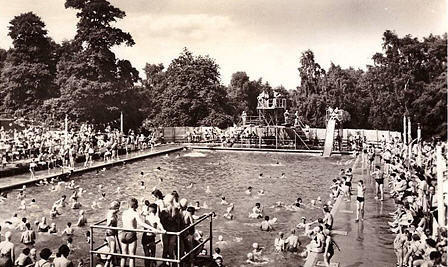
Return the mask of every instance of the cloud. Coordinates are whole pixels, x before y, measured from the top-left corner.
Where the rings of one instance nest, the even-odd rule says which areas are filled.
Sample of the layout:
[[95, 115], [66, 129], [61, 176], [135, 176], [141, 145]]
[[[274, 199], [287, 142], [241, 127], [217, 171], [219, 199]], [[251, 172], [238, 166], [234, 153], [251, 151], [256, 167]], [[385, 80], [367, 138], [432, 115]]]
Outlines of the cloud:
[[160, 15], [152, 14], [150, 15], [142, 15], [130, 18], [122, 23], [124, 27], [128, 28], [134, 36], [137, 35], [146, 35], [152, 37], [168, 37], [185, 38], [200, 39], [213, 33], [226, 31], [226, 29], [234, 27], [235, 25], [229, 18], [225, 16], [201, 14], [175, 15]]

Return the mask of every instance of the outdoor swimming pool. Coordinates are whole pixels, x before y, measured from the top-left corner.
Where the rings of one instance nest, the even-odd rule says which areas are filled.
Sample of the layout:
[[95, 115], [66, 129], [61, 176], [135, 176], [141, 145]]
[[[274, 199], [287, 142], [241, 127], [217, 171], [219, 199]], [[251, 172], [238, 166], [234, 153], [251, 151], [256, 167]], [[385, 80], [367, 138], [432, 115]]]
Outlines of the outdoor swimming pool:
[[[276, 254], [273, 249], [274, 239], [279, 231], [285, 232], [285, 238], [291, 229], [297, 224], [303, 215], [313, 221], [322, 215], [322, 210], [305, 208], [298, 211], [288, 211], [283, 208], [277, 209], [272, 207], [278, 200], [290, 205], [299, 196], [307, 203], [320, 196], [325, 204], [329, 196], [329, 187], [333, 178], [337, 176], [339, 170], [351, 161], [351, 157], [341, 157], [323, 158], [317, 155], [251, 152], [221, 152], [202, 150], [189, 151], [151, 158], [96, 173], [87, 173], [74, 178], [77, 185], [87, 190], [80, 199], [90, 224], [104, 219], [110, 202], [114, 200], [125, 201], [134, 196], [139, 200], [139, 208], [144, 204], [140, 202], [144, 198], [153, 201], [150, 190], [157, 185], [165, 195], [177, 189], [181, 198], [187, 198], [191, 204], [198, 200], [202, 205], [205, 201], [210, 209], [201, 209], [198, 214], [215, 211], [218, 216], [214, 221], [214, 247], [220, 247], [226, 266], [245, 266], [246, 254], [252, 250], [251, 245], [257, 241], [264, 250], [264, 256], [270, 259], [268, 266], [295, 266], [303, 264], [303, 259], [297, 255], [289, 254]], [[1, 223], [17, 212], [19, 218], [26, 217], [32, 222], [39, 220], [42, 215], [46, 216], [49, 224], [53, 221], [58, 225], [59, 235], [38, 234], [37, 239], [38, 249], [49, 246], [54, 252], [60, 244], [65, 243], [66, 238], [60, 235], [67, 221], [76, 222], [79, 210], [73, 210], [68, 206], [63, 210], [63, 214], [54, 220], [49, 219], [51, 204], [64, 194], [69, 197], [73, 191], [63, 188], [52, 193], [49, 186], [43, 187], [29, 187], [26, 192], [28, 204], [35, 197], [37, 206], [24, 211], [18, 211], [20, 201], [16, 199], [17, 189], [10, 193], [8, 200], [0, 205], [2, 211], [0, 215]], [[262, 221], [248, 218], [248, 214], [256, 202], [260, 202], [264, 207], [265, 215], [278, 218], [278, 224], [274, 226], [275, 232], [261, 232], [256, 224]], [[75, 227], [74, 250], [70, 257], [76, 261], [82, 258], [86, 264], [89, 258], [89, 246], [84, 235], [89, 227], [79, 228]], [[226, 220], [222, 216], [227, 207], [220, 204], [221, 196], [225, 196], [227, 201], [235, 204], [233, 221]], [[146, 174], [145, 179], [146, 189], [140, 188], [140, 171]], [[103, 186], [102, 192], [106, 192], [106, 200], [100, 200], [99, 185]], [[97, 201], [101, 207], [94, 210], [89, 207], [93, 201]], [[95, 246], [101, 245], [103, 236], [95, 236]], [[245, 190], [250, 186], [254, 187], [252, 196], [245, 195]], [[20, 232], [13, 234], [13, 242], [19, 244]], [[216, 244], [218, 234], [223, 235], [225, 243]], [[261, 196], [256, 195], [259, 189], [264, 189], [265, 194]], [[300, 237], [302, 244], [309, 241], [304, 237]], [[19, 245], [16, 251], [17, 255], [23, 247]], [[206, 193], [207, 185], [212, 193]], [[120, 193], [115, 192], [117, 187], [121, 188]], [[159, 177], [164, 180], [159, 186]], [[261, 172], [264, 178], [257, 178]], [[139, 253], [142, 254], [139, 240]], [[279, 178], [285, 172], [285, 178]], [[192, 182], [192, 188], [186, 188]], [[144, 264], [137, 261], [138, 266]]]

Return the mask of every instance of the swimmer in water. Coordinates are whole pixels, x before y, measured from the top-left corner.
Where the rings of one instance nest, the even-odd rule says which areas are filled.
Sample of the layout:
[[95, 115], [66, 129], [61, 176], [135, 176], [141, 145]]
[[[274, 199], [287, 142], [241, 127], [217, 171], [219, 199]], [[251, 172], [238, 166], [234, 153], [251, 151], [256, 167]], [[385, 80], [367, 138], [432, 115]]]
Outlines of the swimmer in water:
[[140, 189], [145, 190], [146, 189], [145, 182], [144, 181], [140, 181]]
[[66, 197], [66, 195], [62, 195], [61, 198], [54, 203], [53, 206], [55, 206], [59, 209], [60, 208], [62, 208], [66, 206], [66, 201], [65, 203]]
[[76, 198], [78, 198], [78, 191], [77, 190], [73, 190], [72, 194], [69, 199], [72, 201]]
[[107, 193], [103, 192], [101, 194], [101, 198], [100, 196], [99, 200], [105, 200], [106, 198], [105, 199], [106, 194]]
[[48, 232], [49, 228], [50, 228], [47, 223], [46, 221], [46, 217], [44, 217], [46, 216], [42, 217], [40, 222], [39, 223], [37, 229], [38, 227], [38, 232]]
[[78, 220], [76, 225], [79, 227], [82, 227], [86, 225], [87, 223], [87, 217], [85, 216], [85, 212], [84, 210], [80, 210]]
[[93, 201], [91, 205], [91, 208], [94, 209], [100, 209], [101, 207], [98, 202], [94, 201]]
[[57, 232], [56, 223], [52, 222], [54, 223], [51, 223], [50, 227], [48, 232], [51, 234], [56, 234]]
[[194, 206], [193, 206], [195, 209], [197, 211], [201, 209], [200, 202], [198, 201], [196, 201]]
[[63, 230], [62, 235], [72, 236], [73, 234], [73, 230], [71, 222], [67, 222], [67, 227]]
[[218, 236], [218, 241], [215, 243], [218, 245], [224, 246], [227, 245], [228, 242], [224, 240], [223, 236], [221, 235]]
[[221, 198], [221, 205], [229, 205], [229, 203], [227, 202], [225, 197], [223, 195]]
[[71, 208], [74, 209], [79, 209], [81, 207], [81, 203], [78, 201], [78, 197], [74, 197], [73, 200], [73, 202]]
[[19, 210], [26, 210], [26, 201], [24, 200], [22, 200], [20, 206], [19, 205]]
[[52, 208], [50, 212], [50, 217], [53, 219], [57, 217], [59, 215], [60, 215], [62, 214], [58, 212], [60, 211], [58, 211], [56, 206], [52, 206]]
[[293, 206], [298, 207], [296, 208], [300, 208], [302, 204], [302, 198], [298, 197], [300, 198], [297, 198], [295, 202], [294, 201]]
[[261, 196], [264, 195], [264, 189], [262, 189], [258, 191], [257, 194]]
[[285, 173], [282, 173], [280, 177], [282, 179], [286, 178], [286, 177]]
[[249, 218], [256, 219], [263, 218], [263, 210], [260, 203], [256, 203], [254, 207], [253, 206], [252, 211], [253, 212], [249, 213]]
[[208, 194], [211, 194], [212, 193], [209, 186], [208, 185], [205, 192]]
[[260, 173], [258, 177], [260, 179], [264, 178], [263, 177], [263, 173]]
[[24, 200], [26, 196], [25, 195], [24, 191], [22, 190], [20, 190], [17, 196], [17, 199], [20, 200]]
[[310, 208], [312, 209], [316, 208], [316, 201], [315, 200], [311, 200], [310, 203]]
[[225, 218], [229, 220], [233, 220], [234, 216], [232, 213], [232, 212], [234, 209], [234, 203], [230, 203], [228, 209], [227, 207], [226, 213], [222, 216]]
[[251, 195], [252, 193], [252, 189], [253, 189], [250, 185], [245, 192], [247, 196], [248, 195]]

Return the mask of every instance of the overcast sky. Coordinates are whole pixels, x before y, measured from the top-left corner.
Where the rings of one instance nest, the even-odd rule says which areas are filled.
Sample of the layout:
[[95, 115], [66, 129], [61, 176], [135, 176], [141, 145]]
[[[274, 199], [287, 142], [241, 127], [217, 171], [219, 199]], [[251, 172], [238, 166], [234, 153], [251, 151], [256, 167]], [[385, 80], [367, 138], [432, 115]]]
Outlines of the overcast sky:
[[[331, 62], [346, 67], [365, 68], [365, 64], [371, 64], [371, 55], [381, 50], [382, 34], [386, 29], [395, 30], [400, 36], [408, 34], [419, 37], [427, 36], [431, 33], [439, 35], [446, 32], [447, 14], [447, 6], [445, 0], [194, 0], [112, 0], [113, 4], [126, 12], [127, 16], [117, 23], [118, 27], [131, 33], [136, 43], [133, 47], [122, 47], [114, 48], [119, 57], [129, 59], [144, 77], [142, 69], [146, 62], [169, 64], [172, 59], [178, 56], [183, 47], [187, 47], [195, 54], [207, 54], [216, 59], [221, 68], [221, 76], [223, 84], [228, 84], [232, 73], [245, 70], [252, 79], [262, 78], [273, 86], [282, 85], [292, 90], [299, 84], [298, 69], [300, 53], [308, 48], [314, 51], [318, 63], [327, 68]], [[64, 10], [64, 0], [0, 0], [0, 48], [9, 48], [11, 44], [7, 28], [9, 22], [14, 16], [24, 12], [33, 11], [42, 18], [45, 23], [50, 36], [58, 42], [75, 36], [77, 19], [74, 10]]]

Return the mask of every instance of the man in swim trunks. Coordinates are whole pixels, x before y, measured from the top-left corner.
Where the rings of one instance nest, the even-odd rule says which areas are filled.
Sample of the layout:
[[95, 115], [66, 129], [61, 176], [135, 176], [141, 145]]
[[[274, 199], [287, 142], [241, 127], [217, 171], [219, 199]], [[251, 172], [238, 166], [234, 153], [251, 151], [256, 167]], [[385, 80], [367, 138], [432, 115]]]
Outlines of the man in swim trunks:
[[[150, 225], [145, 223], [141, 218], [137, 210], [138, 206], [138, 201], [133, 197], [130, 201], [130, 208], [122, 213], [123, 228], [133, 229], [137, 229], [137, 225], [141, 226], [156, 233], [163, 233], [166, 231], [159, 231], [155, 228]], [[137, 246], [137, 236], [136, 232], [132, 231], [123, 231], [120, 237], [120, 241], [122, 248], [123, 254], [135, 255], [136, 250]], [[135, 267], [135, 260], [130, 258], [129, 263], [129, 267]], [[124, 267], [126, 263], [126, 258], [122, 258], [120, 264], [121, 267]]]
[[364, 218], [364, 210], [365, 192], [366, 188], [365, 187], [362, 180], [361, 179], [358, 183], [357, 190], [357, 210], [355, 222], [358, 222], [359, 220], [360, 214], [361, 216], [361, 220], [365, 219]]
[[380, 200], [383, 201], [384, 197], [384, 192], [383, 188], [384, 184], [384, 175], [382, 171], [381, 172], [381, 168], [378, 164], [375, 168], [375, 170], [372, 174], [375, 180], [376, 185], [375, 186], [375, 199], [378, 199], [378, 195], [380, 196]]

